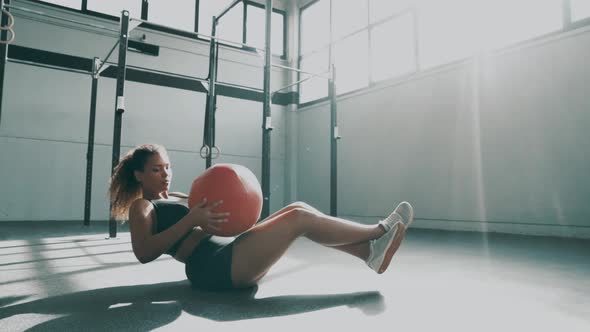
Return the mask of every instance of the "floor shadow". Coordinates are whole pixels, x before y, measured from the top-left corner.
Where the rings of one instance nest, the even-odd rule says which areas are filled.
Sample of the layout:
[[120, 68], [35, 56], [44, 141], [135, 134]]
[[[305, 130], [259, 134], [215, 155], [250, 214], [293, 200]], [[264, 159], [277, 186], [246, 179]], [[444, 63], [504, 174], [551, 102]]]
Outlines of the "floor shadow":
[[5, 263], [0, 263], [0, 267], [26, 264], [44, 262], [51, 262], [71, 259], [91, 257], [100, 256], [104, 256], [120, 254], [130, 253], [130, 250], [121, 250], [119, 251], [112, 251], [101, 253], [84, 254], [67, 256], [60, 257], [42, 258], [28, 260], [24, 261], [20, 261]]
[[[35, 326], [28, 331], [60, 330], [69, 331], [82, 330], [86, 331], [123, 330], [150, 330], [167, 325], [179, 317], [183, 312], [215, 321], [231, 321], [290, 315], [320, 310], [340, 306], [356, 307], [366, 315], [375, 315], [385, 311], [385, 306], [382, 295], [378, 291], [322, 295], [289, 295], [261, 298], [256, 298], [257, 287], [247, 289], [218, 292], [209, 292], [192, 289], [187, 281], [171, 282], [145, 285], [113, 287], [79, 292], [36, 300], [20, 304], [0, 308], [0, 321], [9, 317], [22, 314], [53, 314], [62, 316]], [[0, 298], [0, 303], [14, 302], [12, 298]]]
[[[82, 220], [52, 220], [50, 221], [9, 221], [3, 222], [0, 226], [0, 241], [7, 240], [37, 240], [40, 238], [55, 238], [71, 236], [79, 236], [102, 235], [109, 238], [108, 221], [93, 222], [89, 225], [83, 225]], [[128, 223], [117, 223], [117, 233], [121, 234], [129, 232], [129, 228]]]
[[[55, 239], [49, 240], [52, 242], [48, 242], [45, 240], [40, 240], [36, 239], [34, 240], [27, 240], [27, 244], [11, 245], [5, 246], [1, 246], [0, 249], [26, 248], [33, 247], [42, 246], [57, 245], [74, 243], [91, 242], [105, 241], [105, 239]], [[1, 242], [4, 239], [0, 239]], [[118, 242], [114, 244], [119, 244]], [[129, 241], [126, 243], [130, 243]]]
[[[33, 251], [53, 252], [73, 250], [89, 248], [108, 248], [113, 246], [126, 245], [132, 246], [130, 241], [115, 243], [105, 243], [94, 245], [80, 245], [81, 241], [68, 241], [60, 243], [32, 244], [24, 246], [4, 247], [0, 247], [0, 250], [7, 248], [25, 247], [46, 246], [41, 249], [36, 249], [28, 251], [24, 251], [5, 253], [0, 254], [0, 257], [13, 256], [22, 255], [28, 252]], [[50, 247], [57, 244], [72, 244], [75, 246], [55, 248]], [[87, 240], [83, 242], [88, 242]]]
[[[23, 300], [29, 297], [30, 296], [10, 296], [6, 297], [0, 298], [0, 311], [1, 309], [1, 308], [10, 304], [16, 302]], [[0, 317], [1, 319], [1, 315]]]

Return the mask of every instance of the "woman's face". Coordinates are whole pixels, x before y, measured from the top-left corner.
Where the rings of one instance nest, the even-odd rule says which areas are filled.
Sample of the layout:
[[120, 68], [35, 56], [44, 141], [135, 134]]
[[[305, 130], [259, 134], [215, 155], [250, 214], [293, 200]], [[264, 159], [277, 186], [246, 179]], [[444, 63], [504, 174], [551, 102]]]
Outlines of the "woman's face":
[[170, 166], [170, 162], [166, 156], [161, 156], [160, 154], [156, 154], [149, 157], [144, 167], [143, 171], [136, 171], [135, 174], [136, 178], [141, 182], [144, 193], [149, 193], [156, 194], [167, 191], [168, 192], [172, 177], [172, 171]]

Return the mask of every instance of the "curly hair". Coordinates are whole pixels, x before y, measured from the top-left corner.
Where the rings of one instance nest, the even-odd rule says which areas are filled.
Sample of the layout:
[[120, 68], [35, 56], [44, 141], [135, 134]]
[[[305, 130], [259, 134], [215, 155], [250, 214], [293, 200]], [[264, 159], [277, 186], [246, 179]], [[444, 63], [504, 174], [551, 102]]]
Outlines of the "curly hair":
[[135, 200], [141, 198], [142, 194], [142, 190], [141, 185], [134, 175], [135, 170], [143, 171], [146, 163], [151, 156], [155, 155], [159, 155], [167, 158], [167, 152], [164, 147], [156, 144], [144, 144], [133, 149], [126, 154], [119, 162], [115, 168], [110, 183], [109, 192], [111, 207], [111, 214], [114, 219], [119, 220], [127, 220], [130, 206]]

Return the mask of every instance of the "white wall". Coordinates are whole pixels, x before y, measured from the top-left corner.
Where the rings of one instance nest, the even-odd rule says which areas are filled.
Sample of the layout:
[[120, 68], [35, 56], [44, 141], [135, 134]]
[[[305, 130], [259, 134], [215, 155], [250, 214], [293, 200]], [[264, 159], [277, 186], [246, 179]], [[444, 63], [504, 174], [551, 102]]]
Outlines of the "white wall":
[[[89, 118], [91, 78], [85, 75], [20, 64], [7, 63], [0, 128], [0, 180], [0, 221], [29, 220], [83, 220], [86, 159]], [[206, 94], [129, 82], [125, 85], [126, 111], [123, 116], [121, 155], [136, 145], [153, 142], [167, 146], [174, 169], [172, 190], [187, 192], [194, 177], [204, 170], [205, 162], [197, 154], [201, 146]], [[217, 127], [217, 144], [223, 153], [217, 161], [245, 164], [261, 179], [262, 129], [262, 103], [220, 96], [218, 100]], [[17, 40], [13, 44], [49, 51], [91, 58], [96, 56], [104, 57], [116, 41], [115, 37], [82, 29], [73, 30], [65, 27], [76, 25], [15, 11]], [[91, 220], [108, 220], [107, 191], [111, 164], [116, 80], [101, 77], [99, 84], [97, 109]], [[149, 43], [168, 46], [196, 53], [192, 54], [161, 48], [158, 58], [128, 52], [128, 64], [203, 78], [207, 76], [209, 43], [180, 38], [149, 30], [134, 30], [129, 36], [136, 38], [145, 32]], [[221, 47], [219, 64], [219, 80], [259, 88], [263, 86], [263, 58], [252, 53]], [[273, 105], [271, 156], [271, 211], [284, 205], [285, 181], [285, 107]], [[40, 5], [18, 3], [53, 15], [91, 22], [118, 29], [118, 25], [106, 20], [93, 18]], [[282, 69], [273, 69], [271, 81], [272, 90], [284, 85], [287, 79]], [[116, 50], [109, 60], [117, 61]]]
[[[590, 237], [590, 179], [590, 161], [588, 131], [590, 127], [590, 100], [588, 96], [590, 46], [590, 32], [587, 28], [483, 56], [415, 75], [377, 88], [343, 97], [337, 101], [340, 133], [343, 137], [339, 144], [338, 172], [338, 203], [340, 215], [364, 222], [373, 222], [386, 215], [402, 200], [409, 200], [416, 208], [416, 227], [459, 230], [487, 231], [581, 237]], [[298, 133], [297, 198], [313, 204], [325, 211], [329, 211], [329, 107], [325, 103], [299, 110], [297, 119]]]

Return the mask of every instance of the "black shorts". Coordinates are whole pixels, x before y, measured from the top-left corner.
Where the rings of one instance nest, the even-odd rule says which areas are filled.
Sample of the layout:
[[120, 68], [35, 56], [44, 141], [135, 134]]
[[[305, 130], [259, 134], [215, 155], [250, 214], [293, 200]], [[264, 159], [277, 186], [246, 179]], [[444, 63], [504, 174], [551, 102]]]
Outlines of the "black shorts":
[[233, 244], [234, 238], [230, 237], [209, 236], [203, 239], [195, 249], [185, 263], [185, 272], [188, 279], [194, 288], [206, 290], [222, 290], [234, 288], [231, 278], [231, 268]]

